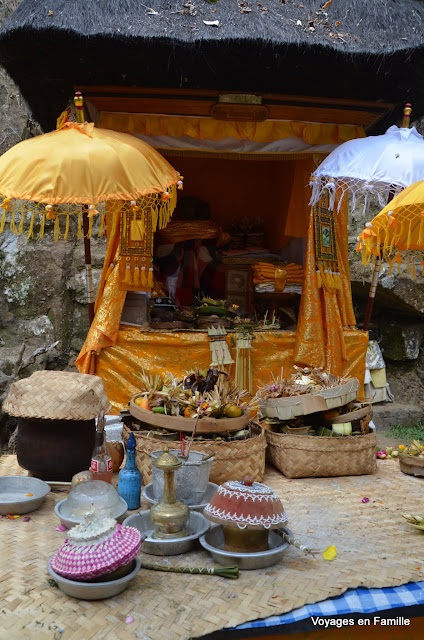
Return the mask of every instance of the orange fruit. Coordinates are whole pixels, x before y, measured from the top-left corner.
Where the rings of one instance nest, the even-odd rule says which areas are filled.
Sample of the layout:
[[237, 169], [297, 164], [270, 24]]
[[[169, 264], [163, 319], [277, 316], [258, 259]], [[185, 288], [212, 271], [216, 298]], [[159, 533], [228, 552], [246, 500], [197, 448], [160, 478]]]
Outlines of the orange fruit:
[[147, 398], [140, 396], [136, 398], [135, 397], [134, 403], [142, 408], [143, 408], [150, 411], [151, 409], [150, 405], [149, 404], [148, 398]]

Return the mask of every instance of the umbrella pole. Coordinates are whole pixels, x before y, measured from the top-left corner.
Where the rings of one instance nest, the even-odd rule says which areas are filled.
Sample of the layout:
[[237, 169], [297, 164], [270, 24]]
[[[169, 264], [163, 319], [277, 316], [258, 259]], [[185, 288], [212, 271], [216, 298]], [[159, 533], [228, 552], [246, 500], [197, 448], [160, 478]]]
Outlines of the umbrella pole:
[[[381, 266], [381, 257], [379, 254], [376, 258], [373, 271], [368, 300], [364, 318], [363, 329], [364, 331], [368, 331], [373, 308], [377, 287], [378, 281], [378, 277], [380, 272]], [[395, 193], [394, 188], [391, 188], [388, 195], [387, 204], [394, 198]], [[406, 105], [405, 112], [408, 107], [411, 105]]]
[[90, 239], [88, 236], [89, 227], [88, 214], [88, 205], [82, 205], [84, 244], [85, 265], [86, 277], [86, 295], [88, 310], [89, 323], [91, 325], [94, 319], [94, 304], [93, 281], [92, 274], [91, 251], [91, 246]]
[[377, 288], [378, 278], [381, 266], [381, 260], [380, 256], [377, 256], [375, 262], [369, 294], [365, 315], [363, 326], [363, 330], [367, 331], [369, 327], [371, 317]]

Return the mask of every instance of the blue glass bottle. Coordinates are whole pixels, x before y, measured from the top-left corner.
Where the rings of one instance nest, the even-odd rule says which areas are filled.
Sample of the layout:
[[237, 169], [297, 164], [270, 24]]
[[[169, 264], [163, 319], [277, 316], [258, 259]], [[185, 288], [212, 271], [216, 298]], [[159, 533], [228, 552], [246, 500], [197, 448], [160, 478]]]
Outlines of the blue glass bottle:
[[134, 510], [140, 508], [140, 496], [142, 480], [141, 474], [136, 465], [136, 441], [133, 433], [131, 433], [127, 441], [126, 460], [125, 467], [119, 471], [118, 480], [118, 493], [127, 503], [129, 510]]

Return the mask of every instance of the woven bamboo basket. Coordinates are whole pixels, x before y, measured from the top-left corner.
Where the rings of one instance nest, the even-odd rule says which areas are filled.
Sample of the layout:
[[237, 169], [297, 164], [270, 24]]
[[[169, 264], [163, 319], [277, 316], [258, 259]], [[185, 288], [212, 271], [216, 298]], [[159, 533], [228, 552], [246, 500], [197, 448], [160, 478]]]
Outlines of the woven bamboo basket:
[[357, 436], [329, 437], [281, 434], [265, 431], [268, 444], [267, 459], [287, 477], [291, 478], [314, 477], [328, 477], [372, 474], [377, 472], [376, 449], [377, 442], [375, 432]]
[[[207, 454], [216, 453], [212, 466], [209, 481], [220, 485], [227, 480], [241, 479], [248, 474], [253, 476], [255, 480], [259, 482], [263, 480], [265, 471], [265, 450], [267, 446], [265, 432], [260, 426], [251, 425], [252, 437], [246, 440], [218, 441], [195, 441], [191, 450]], [[144, 485], [152, 482], [151, 452], [163, 449], [164, 441], [158, 439], [148, 438], [141, 432], [133, 431], [136, 441], [136, 457], [137, 465], [142, 475]], [[123, 438], [125, 443], [132, 431], [124, 424], [123, 431]]]

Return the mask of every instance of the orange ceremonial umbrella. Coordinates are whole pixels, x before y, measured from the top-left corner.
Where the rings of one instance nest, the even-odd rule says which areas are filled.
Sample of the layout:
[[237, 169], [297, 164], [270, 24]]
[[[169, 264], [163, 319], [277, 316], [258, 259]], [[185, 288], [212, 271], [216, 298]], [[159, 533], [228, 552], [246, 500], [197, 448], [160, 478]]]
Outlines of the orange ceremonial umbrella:
[[[128, 228], [139, 235], [135, 250], [127, 241], [122, 252], [122, 281], [148, 290], [151, 285], [152, 273], [150, 250], [146, 248], [141, 258], [140, 245], [152, 247], [152, 242], [148, 241], [156, 230], [166, 227], [176, 206], [176, 188], [182, 186], [181, 178], [176, 170], [153, 148], [131, 135], [95, 128], [93, 123], [84, 122], [83, 101], [81, 94], [76, 94], [75, 101], [77, 122], [63, 122], [57, 130], [19, 143], [0, 157], [0, 206], [3, 210], [0, 220], [0, 234], [9, 218], [10, 230], [16, 234], [42, 238], [50, 220], [53, 227], [54, 240], [67, 239], [69, 233], [76, 232], [78, 237], [84, 238], [87, 275], [87, 295], [91, 323], [94, 311], [91, 271], [90, 240], [95, 223], [99, 235], [103, 235], [107, 214], [119, 214]], [[69, 224], [74, 217], [78, 224]]]
[[419, 181], [408, 187], [397, 196], [370, 222], [366, 223], [365, 228], [360, 235], [357, 250], [362, 253], [363, 264], [367, 264], [372, 260], [383, 258], [389, 263], [391, 276], [394, 264], [397, 264], [399, 273], [401, 273], [401, 265], [405, 265], [408, 272], [415, 276], [417, 271], [417, 267], [421, 267], [424, 275], [424, 181]]

